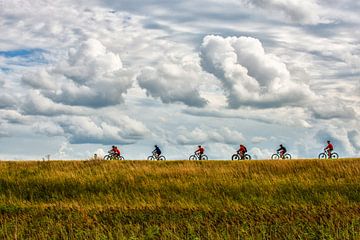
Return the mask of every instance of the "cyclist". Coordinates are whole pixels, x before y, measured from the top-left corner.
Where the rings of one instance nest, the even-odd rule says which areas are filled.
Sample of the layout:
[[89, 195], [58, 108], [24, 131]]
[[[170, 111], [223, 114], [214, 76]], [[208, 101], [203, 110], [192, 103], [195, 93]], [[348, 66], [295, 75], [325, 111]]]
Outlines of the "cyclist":
[[158, 159], [161, 154], [161, 152], [160, 148], [156, 145], [154, 146], [155, 148], [152, 152], [154, 156]]
[[115, 155], [115, 156], [120, 157], [120, 151], [117, 147], [113, 145], [112, 148], [111, 152]]
[[280, 156], [282, 159], [284, 155], [287, 151], [286, 148], [281, 144], [280, 143], [280, 147], [277, 151], [280, 155]]
[[247, 149], [244, 145], [240, 144], [240, 147], [238, 151], [237, 152], [241, 158], [242, 159], [243, 159], [245, 154], [247, 151]]
[[326, 148], [324, 150], [327, 154], [330, 159], [331, 157], [331, 152], [332, 152], [334, 148], [330, 141], [328, 139], [327, 144], [328, 144]]
[[196, 152], [194, 153], [199, 155], [199, 160], [203, 159], [202, 158], [203, 153], [204, 155], [205, 149], [200, 145], [198, 145], [198, 149], [195, 151]]

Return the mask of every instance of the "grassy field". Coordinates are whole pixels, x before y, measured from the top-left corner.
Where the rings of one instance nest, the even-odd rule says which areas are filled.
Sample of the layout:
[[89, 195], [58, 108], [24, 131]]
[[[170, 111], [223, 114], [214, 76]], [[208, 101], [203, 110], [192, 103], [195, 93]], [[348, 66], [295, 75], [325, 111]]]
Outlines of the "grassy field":
[[150, 162], [146, 161], [80, 161], [22, 162], [0, 162], [0, 239], [360, 239], [360, 159], [344, 159], [340, 160], [240, 161], [206, 161], [201, 162], [181, 161]]

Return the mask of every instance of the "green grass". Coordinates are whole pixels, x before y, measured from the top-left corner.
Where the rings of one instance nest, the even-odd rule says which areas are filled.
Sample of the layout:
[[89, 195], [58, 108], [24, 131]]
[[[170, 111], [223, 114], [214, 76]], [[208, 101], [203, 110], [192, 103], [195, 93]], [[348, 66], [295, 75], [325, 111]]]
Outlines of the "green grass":
[[340, 160], [240, 161], [170, 161], [160, 162], [138, 161], [73, 161], [35, 162], [0, 162], [0, 239], [360, 239], [360, 159], [344, 159]]

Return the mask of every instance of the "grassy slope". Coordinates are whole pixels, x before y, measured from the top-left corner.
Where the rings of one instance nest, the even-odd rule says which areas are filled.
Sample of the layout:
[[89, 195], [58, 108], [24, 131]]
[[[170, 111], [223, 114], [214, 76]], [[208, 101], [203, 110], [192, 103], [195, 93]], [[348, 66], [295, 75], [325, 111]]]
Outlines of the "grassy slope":
[[152, 162], [142, 161], [26, 162], [0, 162], [0, 239], [129, 239], [295, 239], [360, 239], [360, 160], [354, 159], [333, 161], [302, 160], [280, 161], [250, 161], [246, 162], [218, 161], [197, 162], [185, 161]]

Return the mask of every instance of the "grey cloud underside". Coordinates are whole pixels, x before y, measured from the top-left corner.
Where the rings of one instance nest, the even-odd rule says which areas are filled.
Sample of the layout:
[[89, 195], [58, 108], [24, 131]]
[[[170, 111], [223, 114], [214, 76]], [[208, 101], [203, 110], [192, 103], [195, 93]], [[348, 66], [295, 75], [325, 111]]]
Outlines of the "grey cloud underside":
[[7, 93], [0, 93], [0, 109], [13, 109], [16, 105], [17, 102], [15, 98], [11, 95]]
[[311, 108], [314, 117], [318, 119], [328, 119], [328, 120], [336, 118], [343, 119], [354, 119], [358, 116], [354, 108], [350, 106], [346, 106], [345, 104], [340, 101], [335, 99], [335, 101], [330, 101], [326, 100], [318, 105]]
[[139, 86], [146, 90], [147, 94], [153, 97], [161, 99], [163, 103], [177, 103], [175, 102], [183, 103], [186, 105], [194, 107], [204, 107], [208, 102], [203, 98], [202, 98], [197, 90], [193, 88], [189, 88], [186, 84], [187, 80], [185, 79], [178, 79], [174, 81], [170, 78], [166, 79], [162, 77], [155, 73], [155, 76], [147, 71], [143, 71], [141, 75], [138, 78]]

